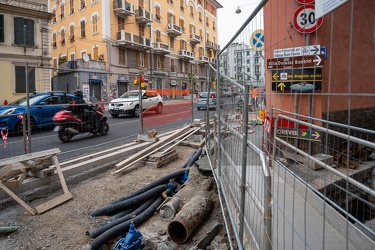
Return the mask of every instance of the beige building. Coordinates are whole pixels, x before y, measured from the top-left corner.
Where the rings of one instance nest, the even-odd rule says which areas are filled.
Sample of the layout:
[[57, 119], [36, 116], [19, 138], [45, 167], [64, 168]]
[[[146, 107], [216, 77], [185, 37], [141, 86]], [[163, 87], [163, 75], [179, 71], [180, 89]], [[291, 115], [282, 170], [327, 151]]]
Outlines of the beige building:
[[223, 7], [215, 0], [170, 0], [166, 1], [144, 0], [117, 0], [113, 1], [95, 0], [50, 0], [50, 8], [55, 17], [52, 21], [51, 34], [51, 46], [54, 66], [75, 69], [69, 72], [60, 70], [54, 72], [55, 78], [53, 82], [53, 89], [71, 91], [76, 88], [83, 89], [87, 99], [95, 98], [104, 101], [108, 101], [130, 89], [139, 88], [132, 83], [141, 72], [144, 76], [145, 83], [148, 88], [158, 88], [166, 97], [177, 98], [179, 91], [185, 89], [189, 90], [193, 76], [198, 91], [205, 89], [208, 83], [212, 81], [213, 72], [209, 70], [208, 62], [215, 64], [215, 53], [218, 49], [217, 9]]
[[0, 0], [0, 82], [1, 88], [0, 97], [0, 104], [9, 103], [24, 96], [26, 92], [26, 72], [25, 68], [27, 62], [29, 81], [29, 88], [30, 92], [39, 91], [50, 91], [51, 79], [50, 70], [38, 68], [38, 66], [49, 66], [51, 59], [49, 39], [49, 31], [50, 21], [52, 17], [48, 10], [48, 0], [10, 1]]

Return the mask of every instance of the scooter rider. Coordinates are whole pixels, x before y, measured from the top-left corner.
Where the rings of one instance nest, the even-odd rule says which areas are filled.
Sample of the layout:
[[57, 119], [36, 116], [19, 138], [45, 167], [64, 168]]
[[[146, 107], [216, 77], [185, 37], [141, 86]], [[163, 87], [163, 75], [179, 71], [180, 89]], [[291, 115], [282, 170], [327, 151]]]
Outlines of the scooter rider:
[[85, 121], [90, 123], [94, 125], [94, 131], [98, 130], [99, 124], [98, 126], [99, 121], [98, 114], [94, 111], [90, 110], [88, 105], [83, 98], [83, 94], [81, 90], [77, 90], [73, 93], [77, 98], [70, 104], [72, 104], [71, 109], [72, 112], [80, 117]]

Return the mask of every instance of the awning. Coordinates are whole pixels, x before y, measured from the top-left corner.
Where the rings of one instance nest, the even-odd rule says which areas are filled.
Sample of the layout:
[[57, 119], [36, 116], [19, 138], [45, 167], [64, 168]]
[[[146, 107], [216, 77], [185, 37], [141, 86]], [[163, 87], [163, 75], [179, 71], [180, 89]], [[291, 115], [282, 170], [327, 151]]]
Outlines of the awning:
[[177, 84], [176, 80], [171, 80], [170, 83], [171, 86], [176, 86]]

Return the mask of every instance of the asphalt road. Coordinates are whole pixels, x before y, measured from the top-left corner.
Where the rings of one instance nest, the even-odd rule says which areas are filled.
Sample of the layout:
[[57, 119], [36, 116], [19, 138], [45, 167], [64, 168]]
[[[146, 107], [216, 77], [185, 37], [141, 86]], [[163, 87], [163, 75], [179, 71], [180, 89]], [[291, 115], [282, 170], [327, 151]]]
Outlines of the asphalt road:
[[[91, 134], [81, 134], [74, 137], [70, 143], [63, 143], [59, 140], [56, 132], [53, 132], [52, 128], [46, 129], [42, 131], [32, 134], [29, 139], [30, 143], [30, 151], [35, 152], [55, 148], [59, 148], [62, 152], [59, 156], [60, 161], [116, 146], [128, 143], [136, 139], [141, 132], [140, 119], [133, 117], [126, 117], [112, 118], [107, 110], [104, 111], [108, 118], [108, 123], [110, 127], [109, 133], [104, 136], [99, 135], [95, 136]], [[144, 114], [143, 125], [144, 125], [143, 134], [146, 134], [149, 129], [154, 128], [160, 133], [179, 128], [185, 124], [191, 122], [191, 104], [182, 103], [180, 104], [176, 103], [172, 105], [165, 105], [162, 114], [156, 114], [152, 112]], [[21, 155], [26, 152], [24, 140], [22, 136], [8, 136], [5, 148], [3, 142], [0, 145], [0, 159]], [[194, 119], [200, 119], [204, 120], [206, 116], [204, 111], [197, 111], [195, 106], [193, 115]], [[211, 111], [209, 115], [213, 115], [215, 111]]]

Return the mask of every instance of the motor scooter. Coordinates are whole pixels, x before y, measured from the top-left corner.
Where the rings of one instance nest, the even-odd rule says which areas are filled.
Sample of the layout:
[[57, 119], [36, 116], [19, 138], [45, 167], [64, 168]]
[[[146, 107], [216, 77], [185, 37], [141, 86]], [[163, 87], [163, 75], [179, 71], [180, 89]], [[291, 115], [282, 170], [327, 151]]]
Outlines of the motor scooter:
[[[67, 110], [63, 110], [58, 112], [54, 115], [52, 119], [55, 124], [54, 131], [59, 133], [58, 134], [59, 139], [63, 142], [68, 142], [75, 136], [82, 133], [86, 133], [106, 135], [109, 131], [109, 126], [107, 122], [107, 118], [103, 112], [100, 106], [94, 105], [89, 105], [89, 111], [85, 110], [84, 114], [81, 117], [71, 111]], [[93, 112], [95, 112], [98, 117], [98, 129], [92, 121]]]

